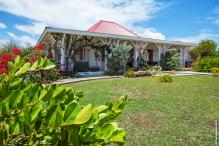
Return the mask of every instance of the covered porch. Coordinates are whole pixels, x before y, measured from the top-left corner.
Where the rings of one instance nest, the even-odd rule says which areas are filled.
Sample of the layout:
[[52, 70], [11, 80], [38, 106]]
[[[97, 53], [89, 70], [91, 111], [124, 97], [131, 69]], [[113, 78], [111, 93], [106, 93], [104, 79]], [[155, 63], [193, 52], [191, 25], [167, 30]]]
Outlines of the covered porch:
[[180, 67], [183, 68], [185, 67], [186, 63], [191, 61], [191, 56], [189, 52], [195, 45], [194, 44], [172, 41], [159, 40], [139, 37], [130, 36], [126, 36], [111, 34], [103, 34], [92, 32], [85, 31], [71, 30], [52, 28], [46, 28], [38, 43], [46, 46], [48, 54], [51, 54], [51, 58], [59, 64], [62, 71], [75, 71], [79, 72], [96, 71], [107, 71], [107, 55], [110, 50], [121, 44], [125, 43], [132, 46], [132, 51], [130, 51], [131, 61], [129, 65], [136, 68], [143, 62], [149, 65], [160, 65], [161, 56], [167, 52], [179, 52], [180, 54], [181, 63]]

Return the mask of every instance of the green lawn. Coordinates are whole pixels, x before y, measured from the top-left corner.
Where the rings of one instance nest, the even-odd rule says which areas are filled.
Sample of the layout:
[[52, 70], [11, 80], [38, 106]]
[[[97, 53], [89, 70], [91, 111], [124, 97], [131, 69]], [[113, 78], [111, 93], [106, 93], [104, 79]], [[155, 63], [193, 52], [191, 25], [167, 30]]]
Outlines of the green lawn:
[[122, 95], [128, 94], [130, 100], [127, 105], [126, 109], [118, 119], [120, 126], [127, 130], [127, 134], [126, 145], [140, 146], [145, 145], [207, 145], [211, 146], [215, 145], [215, 121], [219, 121], [219, 77], [201, 76], [186, 76], [182, 77], [174, 77], [174, 81], [171, 83], [160, 83], [157, 77], [127, 78], [114, 79], [110, 80], [99, 80], [70, 84], [77, 89], [83, 90], [86, 96], [81, 100], [83, 104], [87, 104], [89, 102], [96, 104], [101, 104], [113, 100]]

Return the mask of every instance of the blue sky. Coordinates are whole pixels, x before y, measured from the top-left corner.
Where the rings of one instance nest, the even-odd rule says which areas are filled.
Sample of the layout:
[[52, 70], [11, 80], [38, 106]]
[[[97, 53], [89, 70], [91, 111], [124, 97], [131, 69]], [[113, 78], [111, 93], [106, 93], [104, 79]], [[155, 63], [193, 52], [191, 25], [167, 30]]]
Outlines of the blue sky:
[[140, 0], [89, 0], [85, 1], [77, 0], [38, 0], [37, 2], [32, 0], [0, 0], [0, 43], [12, 40], [20, 44], [19, 45], [24, 46], [28, 43], [34, 45], [42, 32], [45, 26], [59, 27], [63, 28], [85, 30], [99, 20], [105, 20], [114, 21], [139, 34], [140, 36], [161, 39], [173, 40], [189, 42], [198, 42], [203, 39], [213, 39], [219, 44], [219, 0]]

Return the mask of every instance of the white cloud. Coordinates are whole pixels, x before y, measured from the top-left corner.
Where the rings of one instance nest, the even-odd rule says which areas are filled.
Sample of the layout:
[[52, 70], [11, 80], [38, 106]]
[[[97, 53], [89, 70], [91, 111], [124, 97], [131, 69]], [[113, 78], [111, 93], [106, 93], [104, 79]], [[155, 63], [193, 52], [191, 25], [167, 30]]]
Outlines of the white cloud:
[[7, 40], [1, 39], [0, 40], [0, 50], [2, 48], [4, 44], [8, 42]]
[[[89, 2], [84, 0], [38, 0], [37, 2], [33, 0], [0, 0], [0, 10], [8, 12], [16, 15], [25, 17], [37, 22], [31, 26], [16, 25], [17, 29], [28, 32], [30, 29], [32, 34], [39, 34], [41, 30], [42, 23], [50, 26], [64, 28], [73, 29], [86, 30], [92, 25], [99, 20], [106, 20], [118, 22], [120, 24], [128, 27], [137, 30], [139, 26], [134, 24], [147, 21], [156, 16], [159, 11], [169, 6], [171, 3], [162, 3], [155, 0], [89, 0]], [[153, 37], [164, 38], [159, 32], [152, 30], [145, 29], [142, 33], [149, 37]]]
[[4, 24], [5, 23], [0, 22], [0, 29], [4, 29], [8, 27]]
[[216, 19], [214, 22], [214, 24], [219, 25], [219, 19]]
[[192, 43], [197, 43], [201, 41], [202, 40], [213, 40], [217, 42], [219, 42], [219, 34], [212, 33], [210, 30], [208, 30], [204, 29], [206, 30], [201, 30], [200, 34], [196, 35], [197, 36], [183, 37], [179, 37], [171, 38], [171, 40], [178, 41], [180, 41]]
[[41, 23], [35, 22], [35, 23], [30, 24], [32, 25], [26, 25], [16, 24], [15, 27], [17, 30], [25, 32], [31, 35], [40, 35], [43, 31], [44, 29], [47, 25], [45, 23]]
[[17, 44], [18, 42], [20, 46], [24, 47], [30, 44], [31, 45], [35, 45], [36, 44], [36, 40], [35, 40], [30, 37], [26, 35], [18, 36], [15, 34], [11, 32], [7, 32], [7, 33], [11, 38], [13, 40], [17, 42]]
[[213, 23], [219, 26], [219, 5], [215, 7], [213, 11], [213, 14], [216, 16], [212, 17], [212, 19]]
[[165, 40], [165, 35], [159, 32], [154, 28], [146, 28], [140, 27], [136, 29], [136, 32], [142, 37], [149, 38], [158, 39]]

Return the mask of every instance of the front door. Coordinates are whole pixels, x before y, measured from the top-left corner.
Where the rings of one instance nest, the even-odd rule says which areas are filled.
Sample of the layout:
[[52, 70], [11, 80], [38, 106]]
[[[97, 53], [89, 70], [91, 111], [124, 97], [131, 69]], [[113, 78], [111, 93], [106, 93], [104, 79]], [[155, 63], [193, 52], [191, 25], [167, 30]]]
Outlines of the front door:
[[153, 50], [148, 50], [148, 62], [149, 64], [153, 64]]

